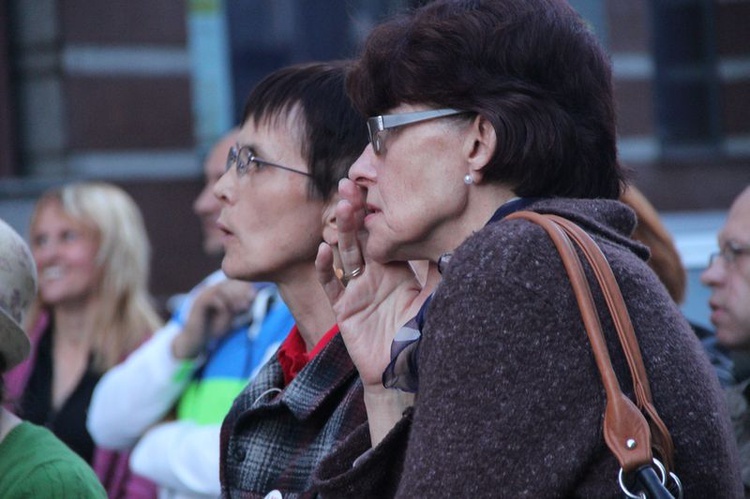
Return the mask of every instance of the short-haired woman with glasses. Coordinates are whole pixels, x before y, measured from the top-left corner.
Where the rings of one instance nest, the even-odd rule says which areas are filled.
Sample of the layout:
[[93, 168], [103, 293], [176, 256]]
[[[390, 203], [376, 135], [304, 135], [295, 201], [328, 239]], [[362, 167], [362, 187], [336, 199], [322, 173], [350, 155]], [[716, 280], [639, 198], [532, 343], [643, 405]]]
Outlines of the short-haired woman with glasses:
[[365, 420], [362, 386], [340, 335], [328, 299], [316, 277], [315, 260], [318, 245], [324, 241], [335, 246], [337, 241], [334, 207], [338, 199], [337, 184], [366, 145], [367, 136], [365, 124], [346, 96], [344, 83], [347, 63], [307, 63], [275, 71], [259, 83], [249, 95], [236, 145], [229, 153], [226, 172], [213, 189], [223, 206], [218, 223], [224, 234], [225, 255], [221, 267], [230, 278], [274, 282], [297, 323], [279, 350], [238, 397], [223, 423], [221, 443], [221, 492], [228, 497], [264, 497], [269, 494], [313, 495], [312, 472], [332, 446]]
[[[362, 378], [368, 420], [327, 458], [316, 475], [323, 497], [622, 497], [616, 460], [602, 437], [604, 390], [561, 257], [544, 230], [529, 221], [505, 218], [518, 210], [555, 214], [574, 221], [596, 240], [612, 266], [635, 327], [656, 406], [675, 443], [673, 472], [682, 480], [685, 497], [739, 497], [738, 460], [720, 388], [701, 347], [670, 296], [645, 262], [649, 252], [629, 237], [636, 223], [633, 212], [617, 200], [624, 182], [617, 156], [610, 62], [584, 21], [562, 0], [437, 0], [375, 28], [346, 84], [352, 99], [368, 120], [370, 143], [339, 187], [343, 199], [336, 210], [343, 270], [353, 277], [344, 288], [331, 270], [332, 251], [323, 244], [318, 255], [320, 278], [331, 298], [346, 345]], [[405, 262], [424, 258], [440, 265], [442, 280], [428, 301]], [[628, 369], [609, 318], [602, 319], [614, 366], [624, 390], [632, 395]], [[390, 386], [417, 393], [413, 406]], [[607, 308], [596, 292], [598, 310]]]

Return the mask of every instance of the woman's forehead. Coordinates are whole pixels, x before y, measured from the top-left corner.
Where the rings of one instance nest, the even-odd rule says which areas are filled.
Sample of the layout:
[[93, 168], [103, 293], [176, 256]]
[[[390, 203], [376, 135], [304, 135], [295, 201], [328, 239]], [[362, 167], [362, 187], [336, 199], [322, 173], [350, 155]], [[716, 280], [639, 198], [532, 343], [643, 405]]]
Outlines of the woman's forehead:
[[282, 128], [290, 131], [306, 127], [305, 116], [299, 103], [290, 103], [277, 108], [264, 110], [263, 114], [257, 114], [251, 110], [249, 112], [242, 127], [244, 129], [246, 125], [253, 124], [257, 129], [264, 128]]
[[257, 121], [249, 118], [242, 126], [238, 136], [238, 142], [240, 146], [248, 146], [252, 148], [259, 149], [258, 154], [269, 149], [290, 148], [301, 155], [304, 150], [303, 139], [306, 135], [304, 131], [302, 119], [298, 112], [293, 112], [263, 116]]

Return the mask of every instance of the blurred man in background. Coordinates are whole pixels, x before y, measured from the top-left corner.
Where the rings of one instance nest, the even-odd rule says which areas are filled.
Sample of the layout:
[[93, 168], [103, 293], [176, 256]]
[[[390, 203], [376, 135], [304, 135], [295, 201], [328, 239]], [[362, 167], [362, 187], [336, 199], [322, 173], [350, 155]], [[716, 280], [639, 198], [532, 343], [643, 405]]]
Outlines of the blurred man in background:
[[708, 268], [701, 275], [702, 282], [712, 290], [709, 303], [711, 310], [711, 321], [715, 328], [718, 342], [732, 352], [735, 363], [735, 376], [739, 383], [726, 391], [733, 424], [739, 447], [743, 478], [747, 497], [750, 492], [750, 401], [750, 378], [747, 374], [750, 356], [750, 185], [733, 201], [727, 219], [718, 236], [719, 252], [712, 254]]

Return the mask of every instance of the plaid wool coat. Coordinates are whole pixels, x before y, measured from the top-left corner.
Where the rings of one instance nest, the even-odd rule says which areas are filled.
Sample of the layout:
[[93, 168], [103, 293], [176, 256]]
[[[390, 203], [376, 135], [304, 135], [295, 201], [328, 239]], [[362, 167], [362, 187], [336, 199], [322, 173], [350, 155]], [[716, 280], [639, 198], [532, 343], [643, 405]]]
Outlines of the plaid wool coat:
[[264, 498], [271, 490], [280, 490], [285, 498], [316, 496], [312, 478], [314, 470], [333, 446], [366, 420], [362, 385], [341, 337], [338, 333], [299, 373], [288, 386], [284, 387], [283, 371], [277, 357], [273, 357], [236, 399], [222, 426], [220, 468], [222, 496], [226, 498]]

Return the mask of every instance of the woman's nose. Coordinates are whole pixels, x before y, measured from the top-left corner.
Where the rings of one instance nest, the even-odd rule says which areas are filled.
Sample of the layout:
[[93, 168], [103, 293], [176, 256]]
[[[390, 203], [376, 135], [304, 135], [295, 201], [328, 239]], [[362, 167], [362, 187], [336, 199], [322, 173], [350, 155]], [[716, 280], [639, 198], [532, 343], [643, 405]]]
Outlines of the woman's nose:
[[348, 175], [349, 179], [358, 184], [369, 182], [374, 182], [376, 177], [375, 169], [372, 164], [376, 157], [374, 153], [372, 145], [368, 144], [358, 158], [351, 167]]
[[38, 266], [46, 263], [55, 258], [58, 252], [58, 245], [52, 241], [47, 241], [42, 245], [36, 246], [33, 250], [33, 255], [34, 259]]
[[233, 170], [235, 169], [229, 169], [217, 180], [213, 187], [212, 192], [213, 196], [221, 203], [226, 202], [229, 200], [230, 185], [233, 181], [229, 178], [234, 175]]

